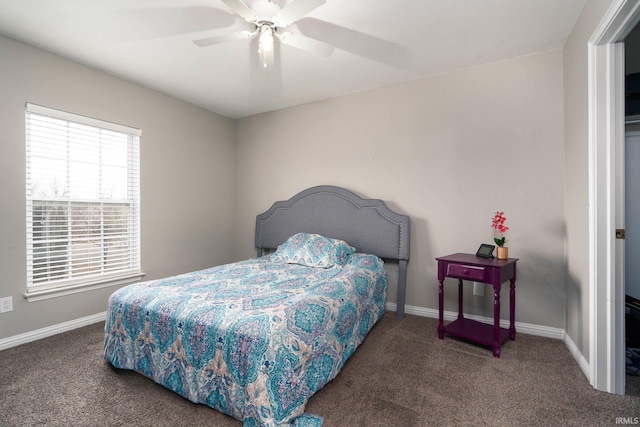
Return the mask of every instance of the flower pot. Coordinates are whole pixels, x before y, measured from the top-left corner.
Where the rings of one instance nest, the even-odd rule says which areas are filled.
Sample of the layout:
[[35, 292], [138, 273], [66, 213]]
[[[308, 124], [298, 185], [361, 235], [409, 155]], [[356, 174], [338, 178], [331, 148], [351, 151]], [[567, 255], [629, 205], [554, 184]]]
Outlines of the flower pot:
[[498, 247], [497, 250], [497, 259], [507, 259], [508, 257], [508, 248], [506, 247]]

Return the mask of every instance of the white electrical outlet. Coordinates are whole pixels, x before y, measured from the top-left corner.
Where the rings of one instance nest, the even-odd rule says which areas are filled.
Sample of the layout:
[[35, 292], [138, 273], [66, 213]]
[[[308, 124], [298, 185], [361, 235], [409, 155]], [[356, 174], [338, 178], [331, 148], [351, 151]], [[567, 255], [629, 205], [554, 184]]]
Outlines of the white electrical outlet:
[[473, 295], [478, 296], [484, 296], [484, 283], [474, 282], [473, 283]]
[[12, 297], [6, 297], [4, 298], [0, 298], [0, 313], [4, 313], [9, 312], [13, 310]]

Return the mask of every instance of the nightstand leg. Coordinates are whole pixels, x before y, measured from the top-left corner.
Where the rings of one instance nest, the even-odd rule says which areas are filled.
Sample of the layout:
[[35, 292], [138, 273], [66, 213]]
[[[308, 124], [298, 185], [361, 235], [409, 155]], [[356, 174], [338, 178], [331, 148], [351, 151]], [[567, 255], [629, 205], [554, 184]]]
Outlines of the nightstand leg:
[[494, 357], [499, 358], [500, 356], [500, 300], [500, 293], [501, 285], [494, 285], [494, 334], [493, 353]]
[[510, 340], [514, 341], [516, 337], [515, 320], [515, 278], [510, 280], [510, 325], [509, 329], [510, 335]]
[[439, 339], [443, 339], [444, 337], [443, 311], [443, 296], [444, 298], [443, 289], [443, 281], [445, 280], [440, 280], [439, 283], [438, 294], [439, 292], [439, 314], [438, 333]]
[[463, 317], [463, 281], [459, 278], [458, 285], [458, 319], [462, 319]]

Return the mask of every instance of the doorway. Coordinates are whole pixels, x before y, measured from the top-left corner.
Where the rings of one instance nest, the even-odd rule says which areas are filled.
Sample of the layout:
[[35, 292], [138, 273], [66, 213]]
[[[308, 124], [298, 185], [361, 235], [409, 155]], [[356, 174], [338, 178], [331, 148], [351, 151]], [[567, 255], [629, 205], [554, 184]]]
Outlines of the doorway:
[[626, 376], [625, 381], [625, 394], [640, 396], [640, 265], [637, 261], [640, 257], [640, 198], [640, 170], [636, 165], [640, 164], [640, 25], [636, 25], [624, 39], [625, 101], [625, 127], [624, 160], [623, 183], [621, 191], [624, 191], [624, 227], [626, 231], [626, 237], [624, 241], [624, 253], [617, 254], [624, 257], [624, 280], [620, 285], [624, 287], [625, 333], [624, 343]]
[[624, 169], [624, 130], [625, 115], [624, 106], [625, 88], [624, 55], [625, 47], [623, 42], [640, 19], [640, 2], [633, 0], [615, 0], [589, 41], [588, 49], [589, 59], [589, 274], [589, 337], [590, 353], [589, 366], [591, 383], [596, 389], [618, 394], [625, 394], [626, 377], [625, 338], [624, 240], [616, 240], [616, 229], [624, 229], [624, 177], [616, 172]]
[[624, 269], [625, 309], [625, 346], [626, 378], [625, 392], [629, 395], [640, 396], [640, 265], [637, 261], [640, 257], [640, 198], [640, 169], [636, 167], [640, 162], [640, 24], [636, 26], [624, 40], [625, 50], [625, 135], [624, 156], [625, 160], [624, 175], [624, 201], [626, 237], [624, 245], [625, 265]]
[[640, 257], [640, 221], [636, 220], [640, 217], [640, 169], [634, 166], [640, 163], [640, 130], [633, 131], [634, 125], [626, 125], [625, 146], [625, 215], [626, 219], [625, 224], [626, 234], [624, 255], [625, 259], [625, 276], [624, 280], [625, 294], [625, 344], [626, 380], [625, 391], [627, 395], [640, 396], [640, 265], [637, 261]]

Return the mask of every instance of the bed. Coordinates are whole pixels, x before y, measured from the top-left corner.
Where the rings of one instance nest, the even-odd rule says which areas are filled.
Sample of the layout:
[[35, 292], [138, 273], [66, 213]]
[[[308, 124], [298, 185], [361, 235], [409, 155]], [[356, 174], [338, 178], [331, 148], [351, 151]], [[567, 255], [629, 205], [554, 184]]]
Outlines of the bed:
[[334, 378], [384, 312], [387, 289], [386, 269], [382, 259], [391, 259], [398, 263], [397, 317], [403, 317], [410, 230], [410, 217], [393, 212], [381, 200], [364, 199], [345, 189], [333, 186], [318, 186], [303, 191], [286, 201], [277, 202], [267, 211], [256, 217], [255, 242], [257, 258], [171, 277], [129, 285], [114, 292], [109, 300], [105, 327], [104, 358], [116, 368], [134, 370], [194, 402], [205, 404], [243, 421], [243, 426], [322, 426], [322, 417], [304, 412], [305, 404], [313, 394]]

